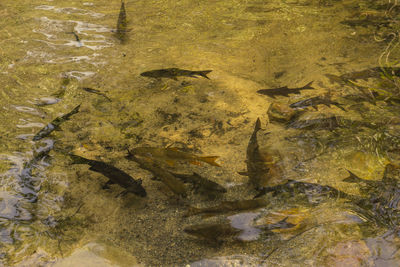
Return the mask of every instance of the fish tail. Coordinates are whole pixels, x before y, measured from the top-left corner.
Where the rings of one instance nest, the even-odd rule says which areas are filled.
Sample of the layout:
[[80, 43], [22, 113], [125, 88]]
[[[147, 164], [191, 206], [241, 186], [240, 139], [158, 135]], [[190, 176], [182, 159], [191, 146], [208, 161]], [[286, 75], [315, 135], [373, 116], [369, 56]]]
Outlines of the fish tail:
[[207, 74], [211, 72], [213, 70], [207, 70], [203, 71], [196, 71], [196, 74], [207, 79], [211, 79], [208, 77], [207, 78]]
[[312, 85], [313, 81], [310, 82], [301, 88], [304, 89], [316, 89], [310, 85]]
[[353, 173], [351, 171], [347, 170], [349, 172], [349, 176], [342, 181], [350, 183], [355, 183], [361, 180], [360, 179], [360, 178]]
[[259, 131], [261, 128], [261, 122], [259, 118], [257, 118], [254, 131], [255, 132]]
[[199, 157], [200, 160], [214, 166], [221, 167], [218, 163], [215, 162], [216, 160], [219, 156], [206, 156], [204, 157]]

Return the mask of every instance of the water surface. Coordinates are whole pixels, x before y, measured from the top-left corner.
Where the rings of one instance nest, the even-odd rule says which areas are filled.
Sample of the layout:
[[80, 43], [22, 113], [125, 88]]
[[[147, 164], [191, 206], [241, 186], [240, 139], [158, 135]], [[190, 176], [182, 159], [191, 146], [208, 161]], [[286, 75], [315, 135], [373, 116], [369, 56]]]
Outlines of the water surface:
[[[121, 1], [22, 1], [18, 0], [0, 4], [0, 73], [1, 97], [0, 130], [2, 138], [0, 145], [0, 257], [2, 264], [23, 266], [60, 264], [70, 255], [81, 258], [88, 256], [81, 251], [89, 247], [100, 259], [90, 254], [88, 260], [100, 264], [164, 266], [189, 264], [193, 266], [239, 264], [245, 265], [324, 266], [399, 265], [399, 241], [396, 229], [379, 225], [359, 214], [352, 204], [341, 199], [310, 196], [309, 201], [266, 195], [268, 206], [238, 214], [224, 214], [207, 218], [199, 216], [184, 217], [189, 205], [199, 207], [216, 205], [223, 200], [252, 199], [257, 192], [248, 184], [248, 178], [237, 173], [246, 170], [246, 149], [257, 118], [261, 119], [263, 129], [258, 134], [260, 148], [277, 154], [282, 174], [273, 181], [278, 185], [290, 179], [332, 186], [349, 194], [361, 195], [359, 185], [342, 182], [350, 170], [365, 179], [381, 180], [387, 162], [397, 163], [399, 143], [398, 125], [399, 103], [387, 101], [398, 96], [399, 78], [383, 76], [344, 82], [328, 78], [326, 74], [341, 75], [376, 67], [396, 67], [398, 55], [399, 8], [396, 1], [309, 0], [231, 1], [125, 1], [128, 26], [126, 40], [122, 43], [115, 34]], [[138, 146], [175, 147], [200, 155], [217, 155], [221, 168], [205, 165], [178, 164], [170, 168], [183, 173], [196, 172], [227, 188], [228, 192], [219, 198], [206, 198], [191, 191], [186, 200], [179, 200], [170, 190], [135, 163], [126, 159], [127, 149]], [[272, 103], [284, 105], [327, 93], [347, 110], [320, 105], [317, 110], [310, 107], [299, 119], [306, 120], [339, 115], [352, 123], [332, 129], [325, 127], [308, 130], [286, 128], [284, 123], [275, 122], [266, 113]], [[147, 192], [146, 199], [130, 195], [116, 197], [122, 189], [116, 185], [104, 191], [105, 176], [88, 170], [88, 165], [74, 164], [66, 154], [72, 152], [88, 158], [107, 162], [142, 180]], [[187, 235], [182, 229], [193, 224], [222, 222], [227, 220], [237, 229], [245, 229], [240, 238], [216, 244]], [[194, 70], [211, 70], [210, 79], [179, 77], [177, 81], [170, 79], [157, 80], [140, 76], [142, 72], [163, 68], [178, 68]], [[81, 103], [80, 111], [62, 124], [59, 130], [38, 141], [31, 140], [35, 134], [57, 117], [69, 112]], [[282, 87], [301, 87], [312, 81], [315, 89], [274, 99], [257, 93], [260, 89]], [[279, 221], [287, 217], [297, 227], [277, 231], [273, 234], [261, 234], [254, 227]], [[111, 99], [85, 91], [83, 86], [99, 90]], [[354, 121], [384, 126], [366, 127]], [[373, 96], [372, 92], [380, 92], [380, 97]]]

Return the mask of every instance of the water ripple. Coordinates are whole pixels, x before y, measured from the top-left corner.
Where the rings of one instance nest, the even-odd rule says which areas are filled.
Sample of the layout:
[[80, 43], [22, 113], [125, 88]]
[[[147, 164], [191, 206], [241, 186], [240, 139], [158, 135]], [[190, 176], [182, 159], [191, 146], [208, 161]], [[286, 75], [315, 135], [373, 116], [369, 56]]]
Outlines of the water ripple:
[[93, 17], [98, 18], [104, 17], [104, 14], [98, 13], [91, 11], [86, 10], [73, 7], [58, 8], [54, 6], [45, 5], [42, 5], [35, 7], [35, 9], [42, 10], [51, 10], [57, 13], [71, 14], [82, 15], [88, 15]]

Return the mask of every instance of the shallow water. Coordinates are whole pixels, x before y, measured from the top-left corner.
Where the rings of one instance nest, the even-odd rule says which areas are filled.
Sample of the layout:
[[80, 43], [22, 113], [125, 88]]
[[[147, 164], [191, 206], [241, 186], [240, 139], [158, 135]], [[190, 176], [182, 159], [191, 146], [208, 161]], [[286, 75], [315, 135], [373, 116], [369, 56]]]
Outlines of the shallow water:
[[[258, 139], [262, 151], [273, 155], [273, 166], [278, 170], [268, 186], [283, 184], [289, 179], [331, 186], [348, 194], [365, 197], [359, 184], [342, 182], [350, 170], [362, 178], [380, 181], [387, 162], [398, 163], [399, 139], [397, 119], [400, 109], [397, 99], [400, 82], [396, 74], [349, 81], [329, 78], [326, 74], [341, 75], [376, 67], [396, 67], [399, 50], [399, 8], [397, 1], [311, 0], [235, 1], [125, 1], [127, 25], [126, 40], [119, 41], [115, 32], [121, 3], [117, 1], [17, 1], [0, 2], [0, 73], [1, 97], [0, 130], [2, 138], [0, 145], [0, 260], [3, 265], [38, 266], [62, 266], [71, 262], [76, 265], [163, 266], [178, 265], [205, 266], [260, 265], [302, 266], [306, 265], [331, 266], [398, 265], [400, 243], [395, 222], [379, 224], [373, 219], [381, 215], [367, 209], [361, 212], [345, 199], [310, 194], [306, 197], [266, 194], [267, 206], [248, 211], [224, 213], [213, 217], [185, 216], [189, 206], [206, 207], [229, 201], [252, 198], [258, 193], [248, 183], [248, 177], [238, 174], [246, 170], [246, 150], [257, 118], [262, 119]], [[165, 168], [182, 173], [195, 172], [227, 188], [227, 193], [209, 198], [198, 193], [188, 184], [189, 197], [179, 199], [168, 188], [137, 164], [126, 159], [127, 150], [137, 146], [174, 147], [199, 155], [218, 155], [219, 168], [203, 163], [199, 166], [182, 162]], [[327, 93], [344, 107], [318, 105], [318, 109], [309, 108], [297, 119], [302, 121], [340, 115], [336, 127], [331, 124], [304, 129], [285, 127], [288, 123], [277, 122], [267, 111], [272, 103], [284, 105]], [[108, 179], [83, 164], [72, 164], [67, 152], [112, 164], [141, 181], [148, 194], [143, 198], [129, 194], [116, 197], [123, 189], [114, 184], [107, 191], [101, 188]], [[226, 222], [242, 233], [216, 243], [189, 235], [183, 230], [190, 225]], [[155, 79], [139, 76], [142, 72], [163, 68], [178, 68], [194, 70], [212, 70], [208, 78]], [[34, 135], [56, 118], [68, 113], [81, 103], [80, 111], [43, 139], [32, 141]], [[312, 81], [314, 89], [275, 98], [259, 94], [256, 90], [286, 86], [290, 88], [301, 87]], [[261, 232], [259, 228], [286, 219], [295, 227]], [[105, 96], [84, 91], [83, 87], [100, 90]], [[363, 216], [371, 211], [372, 217]]]

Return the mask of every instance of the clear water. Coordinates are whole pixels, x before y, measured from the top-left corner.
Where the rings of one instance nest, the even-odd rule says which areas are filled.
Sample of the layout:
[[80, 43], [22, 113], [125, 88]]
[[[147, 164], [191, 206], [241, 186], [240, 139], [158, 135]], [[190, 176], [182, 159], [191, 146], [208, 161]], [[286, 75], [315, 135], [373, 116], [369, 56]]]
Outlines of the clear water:
[[[0, 82], [1, 88], [0, 141], [0, 259], [3, 265], [42, 266], [61, 264], [71, 255], [99, 265], [99, 254], [110, 265], [130, 266], [136, 264], [152, 266], [190, 265], [195, 266], [215, 265], [348, 266], [398, 266], [400, 241], [395, 228], [368, 221], [355, 211], [352, 204], [337, 198], [319, 199], [317, 194], [311, 202], [267, 194], [268, 205], [259, 209], [204, 218], [200, 216], [184, 217], [189, 206], [201, 207], [217, 205], [223, 200], [252, 199], [256, 193], [248, 183], [248, 178], [237, 173], [246, 170], [246, 149], [257, 118], [261, 119], [263, 129], [258, 134], [258, 141], [263, 151], [274, 155], [281, 172], [274, 177], [274, 186], [290, 179], [332, 186], [349, 194], [362, 195], [359, 184], [342, 182], [350, 170], [366, 180], [381, 180], [386, 163], [398, 163], [398, 102], [389, 102], [386, 96], [366, 101], [365, 93], [388, 91], [396, 98], [399, 82], [398, 77], [377, 77], [345, 83], [329, 79], [326, 74], [340, 75], [375, 67], [396, 67], [399, 51], [399, 7], [396, 0], [356, 1], [352, 0], [190, 1], [125, 1], [128, 24], [127, 39], [121, 44], [115, 33], [121, 3], [117, 1], [14, 1], [0, 2]], [[194, 171], [226, 187], [228, 191], [222, 198], [210, 199], [191, 193], [186, 200], [178, 200], [171, 191], [135, 163], [126, 159], [127, 149], [138, 146], [175, 147], [200, 155], [218, 155], [219, 168], [207, 165], [176, 164], [171, 169], [185, 173]], [[286, 129], [284, 124], [275, 122], [266, 114], [271, 103], [288, 104], [327, 93], [347, 109], [319, 105], [317, 110], [310, 108], [301, 116], [302, 120], [334, 116], [374, 124], [384, 123], [385, 127], [362, 127], [352, 122], [345, 127], [304, 130]], [[105, 177], [89, 170], [87, 165], [73, 164], [66, 153], [72, 153], [111, 164], [142, 180], [147, 192], [146, 199], [130, 195], [116, 197], [121, 190], [117, 185], [104, 191]], [[192, 224], [226, 222], [243, 231], [237, 238], [216, 244], [188, 235], [183, 229]], [[172, 67], [193, 70], [212, 70], [209, 79], [184, 77], [157, 80], [140, 76], [143, 71]], [[32, 141], [33, 136], [54, 119], [69, 112], [80, 103], [81, 110], [43, 140]], [[315, 89], [274, 99], [257, 93], [260, 88], [301, 87], [311, 81]], [[279, 221], [286, 217], [296, 226], [290, 229], [276, 230], [274, 234], [260, 234], [256, 227]], [[83, 86], [99, 90], [111, 99], [85, 91]], [[78, 252], [89, 248], [96, 252], [89, 255]], [[363, 86], [364, 98], [358, 97]]]

